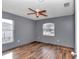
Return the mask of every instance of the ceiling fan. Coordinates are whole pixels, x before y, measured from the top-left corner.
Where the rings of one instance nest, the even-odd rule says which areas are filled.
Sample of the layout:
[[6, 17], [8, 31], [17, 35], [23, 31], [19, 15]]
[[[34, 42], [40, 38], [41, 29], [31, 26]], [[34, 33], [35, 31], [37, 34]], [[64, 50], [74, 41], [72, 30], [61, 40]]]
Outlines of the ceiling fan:
[[29, 10], [33, 12], [34, 13], [27, 13], [27, 15], [34, 15], [32, 14], [36, 15], [37, 19], [39, 16], [48, 16], [46, 14], [46, 10], [42, 10], [38, 9], [34, 10], [30, 8], [28, 8]]

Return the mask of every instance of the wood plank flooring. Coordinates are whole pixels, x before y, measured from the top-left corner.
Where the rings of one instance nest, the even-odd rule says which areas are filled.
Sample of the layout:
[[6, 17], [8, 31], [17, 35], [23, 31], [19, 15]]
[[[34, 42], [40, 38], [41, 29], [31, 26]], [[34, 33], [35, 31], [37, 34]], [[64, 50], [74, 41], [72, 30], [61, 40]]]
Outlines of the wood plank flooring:
[[[63, 56], [62, 57], [59, 57], [57, 58], [58, 53], [60, 53], [59, 55], [64, 55], [63, 53], [61, 54], [61, 52], [58, 49], [61, 49], [62, 50], [62, 53], [64, 51], [67, 52], [66, 50], [68, 50], [69, 54], [73, 49], [70, 48], [64, 48], [64, 47], [61, 47], [61, 48], [59, 46], [56, 46], [56, 45], [51, 45], [51, 44], [41, 43], [41, 42], [33, 42], [33, 43], [16, 48], [8, 52], [12, 52], [13, 53], [13, 59], [59, 59], [60, 58], [60, 59], [63, 59]], [[65, 53], [66, 57], [64, 57], [64, 59], [73, 59], [73, 57], [70, 55], [70, 57], [68, 56]], [[62, 49], [63, 49], [63, 50]]]

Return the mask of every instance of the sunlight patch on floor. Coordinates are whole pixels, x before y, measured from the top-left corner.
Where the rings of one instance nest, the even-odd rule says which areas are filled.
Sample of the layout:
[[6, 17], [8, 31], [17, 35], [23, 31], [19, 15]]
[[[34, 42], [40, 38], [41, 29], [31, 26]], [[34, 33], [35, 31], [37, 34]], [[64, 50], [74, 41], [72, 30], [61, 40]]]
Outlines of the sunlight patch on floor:
[[2, 56], [2, 59], [13, 59], [13, 53], [11, 52], [9, 53], [8, 53]]

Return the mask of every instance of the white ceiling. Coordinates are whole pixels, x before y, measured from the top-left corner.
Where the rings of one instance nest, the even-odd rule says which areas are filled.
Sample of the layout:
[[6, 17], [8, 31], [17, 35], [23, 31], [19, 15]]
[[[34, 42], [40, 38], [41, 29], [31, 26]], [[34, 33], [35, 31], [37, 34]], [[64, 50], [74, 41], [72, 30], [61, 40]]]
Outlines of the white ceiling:
[[[74, 12], [74, 5], [73, 0], [44, 0], [41, 2], [38, 0], [2, 0], [2, 7], [3, 11], [4, 11], [14, 14], [28, 18], [32, 19], [33, 20], [38, 20], [50, 18], [63, 16], [72, 15]], [[36, 9], [43, 9], [47, 10], [47, 14], [48, 16], [47, 17], [41, 16], [38, 18], [34, 15], [27, 15], [28, 12], [31, 12], [27, 9], [30, 8], [31, 8], [35, 10]], [[69, 7], [64, 7], [64, 3], [66, 3], [69, 2], [70, 3]]]

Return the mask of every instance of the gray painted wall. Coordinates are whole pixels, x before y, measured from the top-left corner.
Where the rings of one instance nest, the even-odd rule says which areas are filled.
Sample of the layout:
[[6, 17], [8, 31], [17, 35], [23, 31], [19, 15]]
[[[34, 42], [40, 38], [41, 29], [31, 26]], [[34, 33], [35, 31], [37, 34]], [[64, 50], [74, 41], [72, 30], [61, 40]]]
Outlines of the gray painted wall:
[[[75, 37], [73, 36], [75, 36], [74, 25], [75, 22], [73, 21], [75, 21], [74, 16], [69, 16], [54, 18], [44, 20], [34, 21], [33, 21], [29, 19], [15, 15], [5, 12], [2, 12], [2, 18], [4, 18], [14, 20], [14, 39], [15, 41], [13, 43], [3, 44], [2, 49], [4, 51], [11, 48], [19, 46], [23, 44], [26, 44], [33, 41], [38, 41], [48, 43], [60, 45], [74, 48], [75, 41]], [[49, 22], [55, 23], [55, 24], [56, 30], [55, 28], [56, 37], [43, 36], [42, 26], [44, 23], [48, 23]], [[19, 41], [21, 42], [18, 42]]]
[[35, 34], [34, 31], [35, 22], [31, 20], [18, 16], [5, 12], [2, 12], [2, 18], [4, 18], [14, 20], [14, 42], [13, 43], [3, 44], [2, 49], [4, 51], [11, 48], [16, 47], [20, 45], [28, 43], [33, 41], [34, 38], [35, 40], [34, 35]]
[[[74, 48], [75, 40], [75, 35], [74, 31], [75, 33], [74, 28], [74, 22], [75, 24], [74, 20], [75, 22], [74, 16], [65, 16], [66, 17], [51, 18], [53, 19], [41, 20], [36, 22], [36, 27], [35, 25], [36, 29], [36, 41], [44, 42], [54, 44], [65, 46]], [[43, 37], [43, 32], [42, 25], [45, 23], [55, 23], [55, 29], [56, 37], [44, 36]]]

